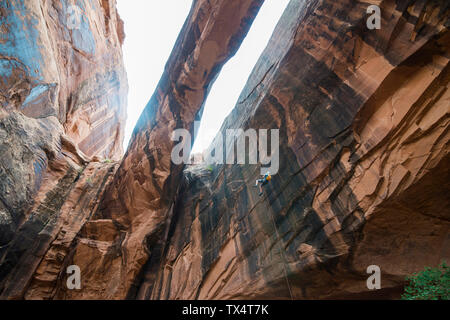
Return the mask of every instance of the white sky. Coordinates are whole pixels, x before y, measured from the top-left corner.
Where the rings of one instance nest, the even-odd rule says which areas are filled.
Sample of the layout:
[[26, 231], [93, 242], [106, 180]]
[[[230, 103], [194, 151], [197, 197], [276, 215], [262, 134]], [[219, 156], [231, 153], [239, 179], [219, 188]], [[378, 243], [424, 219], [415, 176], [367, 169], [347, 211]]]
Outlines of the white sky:
[[[173, 47], [191, 7], [192, 0], [117, 0], [119, 13], [125, 23], [126, 38], [123, 49], [129, 84], [128, 111], [128, 119], [126, 125], [124, 147], [126, 149], [134, 127], [142, 111], [156, 88]], [[226, 64], [212, 88], [205, 105], [203, 116], [198, 136], [192, 152], [200, 152], [207, 148], [220, 128], [224, 120], [234, 107], [243, 88], [254, 66], [269, 40], [278, 21], [290, 0], [266, 0], [237, 54]]]

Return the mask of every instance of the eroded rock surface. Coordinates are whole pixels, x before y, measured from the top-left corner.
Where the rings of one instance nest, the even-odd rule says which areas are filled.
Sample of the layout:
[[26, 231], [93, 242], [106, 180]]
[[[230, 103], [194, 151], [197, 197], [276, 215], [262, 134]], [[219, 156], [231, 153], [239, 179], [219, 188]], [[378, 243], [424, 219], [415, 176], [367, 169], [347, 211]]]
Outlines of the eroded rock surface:
[[[234, 110], [224, 123], [220, 135], [228, 129], [280, 129], [280, 171], [265, 189], [263, 198], [253, 186], [260, 173], [260, 168], [253, 165], [216, 165], [212, 171], [208, 167], [194, 166], [185, 171], [186, 180], [175, 207], [168, 239], [161, 250], [162, 259], [148, 262], [139, 297], [155, 299], [290, 299], [399, 297], [407, 275], [450, 258], [449, 165], [449, 120], [450, 34], [448, 30], [449, 9], [447, 2], [381, 1], [382, 29], [371, 31], [365, 27], [367, 3], [354, 1], [294, 1], [290, 3], [269, 44], [256, 66]], [[366, 268], [371, 265], [380, 266], [382, 273], [382, 290], [368, 291]]]
[[[80, 192], [76, 191], [85, 175], [92, 170], [92, 166], [101, 165], [97, 174], [100, 181], [110, 170], [100, 162], [106, 159], [119, 160], [122, 156], [123, 133], [126, 116], [127, 81], [122, 59], [121, 45], [124, 39], [123, 26], [115, 8], [115, 1], [77, 1], [75, 6], [73, 1], [19, 0], [0, 0], [1, 35], [0, 42], [0, 207], [0, 297], [5, 298], [23, 298], [26, 286], [33, 285], [33, 275], [42, 258], [51, 254], [51, 243], [62, 237], [61, 232], [77, 232], [90, 213], [88, 205], [72, 214], [68, 206]], [[88, 193], [92, 196], [96, 188], [102, 184], [98, 181], [93, 183]], [[70, 227], [63, 228], [64, 223], [69, 223]]]
[[[223, 125], [220, 134], [229, 129], [280, 129], [280, 168], [260, 198], [254, 184], [262, 169], [255, 165], [174, 165], [171, 160], [173, 130], [183, 128], [193, 131], [193, 120], [200, 120], [205, 99], [220, 69], [239, 47], [263, 1], [195, 0], [158, 86], [136, 127], [128, 151], [121, 162], [108, 161], [120, 159], [126, 88], [120, 46], [125, 35], [113, 1], [80, 1], [84, 14], [79, 30], [68, 29], [66, 17], [70, 1], [1, 1], [2, 37], [0, 44], [1, 71], [0, 152], [0, 298], [7, 299], [225, 299], [398, 298], [406, 275], [450, 258], [449, 165], [450, 38], [449, 1], [378, 1], [382, 12], [381, 30], [368, 30], [366, 24], [368, 3], [361, 1], [292, 0], [249, 79], [236, 106]], [[75, 264], [82, 270], [82, 290], [68, 290], [65, 284], [67, 266]], [[382, 272], [382, 290], [370, 291], [366, 288], [367, 266], [378, 265]]]
[[[144, 111], [134, 131], [129, 148], [113, 181], [106, 192], [96, 218], [103, 220], [111, 220], [118, 228], [114, 238], [105, 248], [88, 248], [83, 244], [77, 247], [74, 254], [74, 261], [81, 261], [88, 255], [92, 261], [89, 266], [104, 271], [100, 273], [91, 273], [84, 277], [84, 289], [79, 292], [67, 291], [65, 298], [87, 298], [98, 297], [100, 288], [108, 287], [100, 293], [102, 297], [119, 299], [136, 297], [135, 286], [139, 285], [141, 272], [150, 255], [156, 255], [167, 231], [173, 211], [173, 205], [182, 176], [183, 165], [174, 165], [171, 161], [172, 148], [177, 142], [172, 140], [173, 130], [184, 128], [193, 131], [194, 120], [201, 118], [202, 108], [210, 88], [224, 63], [235, 54], [247, 32], [263, 1], [257, 0], [228, 1], [224, 0], [210, 1], [199, 0], [194, 2], [186, 22], [181, 31], [156, 91]], [[102, 252], [112, 250], [115, 254], [104, 256]], [[88, 243], [96, 238], [82, 240]]]

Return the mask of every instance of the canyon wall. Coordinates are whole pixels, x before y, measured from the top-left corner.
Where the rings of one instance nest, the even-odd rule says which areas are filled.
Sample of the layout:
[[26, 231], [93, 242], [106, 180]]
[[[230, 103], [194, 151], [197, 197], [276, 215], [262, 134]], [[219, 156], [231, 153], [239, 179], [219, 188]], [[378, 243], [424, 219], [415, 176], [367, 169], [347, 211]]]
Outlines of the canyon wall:
[[[0, 33], [0, 200], [0, 297], [5, 298], [23, 298], [25, 289], [33, 279], [42, 280], [34, 273], [44, 254], [50, 255], [49, 245], [67, 233], [65, 241], [76, 236], [81, 226], [91, 213], [93, 204], [103, 189], [104, 179], [116, 165], [109, 162], [121, 159], [126, 112], [127, 80], [122, 58], [121, 46], [124, 39], [123, 25], [115, 8], [115, 1], [77, 1], [75, 6], [73, 1], [31, 0], [1, 0], [0, 5], [1, 28]], [[59, 276], [60, 270], [54, 268], [49, 271], [55, 279]]]
[[114, 231], [108, 239], [102, 239], [103, 230], [100, 225], [98, 232], [85, 232], [73, 254], [73, 263], [78, 265], [83, 269], [90, 269], [89, 273], [84, 275], [83, 291], [62, 290], [58, 297], [66, 299], [89, 298], [100, 297], [110, 299], [135, 298], [143, 268], [149, 257], [158, 254], [158, 249], [164, 242], [173, 211], [173, 205], [182, 177], [184, 165], [176, 165], [171, 162], [171, 151], [177, 141], [172, 141], [173, 130], [183, 128], [193, 132], [194, 120], [201, 119], [203, 104], [212, 85], [225, 62], [235, 54], [262, 4], [263, 0], [249, 0], [235, 1], [219, 0], [213, 1], [200, 0], [194, 1], [190, 12], [177, 40], [156, 90], [140, 118], [132, 136], [130, 145], [113, 181], [107, 189], [94, 219], [85, 227], [90, 228], [90, 224], [104, 221], [109, 226], [114, 226]]
[[[253, 165], [190, 166], [185, 171], [185, 180], [174, 208], [174, 216], [160, 258], [149, 262], [138, 297], [154, 299], [307, 299], [330, 298], [400, 298], [406, 275], [450, 259], [449, 164], [449, 149], [450, 63], [449, 4], [445, 1], [381, 1], [382, 21], [380, 30], [369, 30], [366, 26], [368, 4], [362, 1], [311, 1], [293, 0], [280, 21], [267, 48], [255, 67], [233, 111], [226, 120], [219, 134], [225, 137], [226, 129], [280, 129], [280, 169], [259, 198], [259, 190], [253, 187], [260, 174], [260, 167]], [[381, 290], [369, 291], [366, 285], [367, 268], [372, 265], [381, 267]], [[230, 154], [230, 145], [223, 144], [224, 159]], [[208, 152], [221, 152], [214, 144]]]
[[[186, 129], [193, 133], [194, 120], [201, 120], [204, 102], [223, 65], [236, 53], [264, 0], [195, 0], [159, 82], [134, 131], [129, 148], [120, 161], [127, 88], [121, 53], [124, 31], [113, 1], [78, 1], [84, 14], [77, 28], [73, 28], [71, 1], [0, 1], [2, 25], [0, 47], [1, 68], [0, 165], [0, 299], [247, 299], [398, 298], [406, 275], [450, 258], [449, 157], [450, 4], [444, 0], [377, 0], [382, 12], [381, 29], [369, 30], [366, 24], [368, 3], [361, 1], [291, 0], [233, 110], [223, 124], [219, 136], [229, 129], [280, 129], [280, 168], [260, 197], [254, 185], [262, 170], [258, 165], [175, 165], [171, 160], [174, 129]], [[66, 289], [66, 267], [74, 264], [81, 268], [82, 290]], [[379, 265], [382, 275], [382, 290], [367, 290], [367, 266]]]

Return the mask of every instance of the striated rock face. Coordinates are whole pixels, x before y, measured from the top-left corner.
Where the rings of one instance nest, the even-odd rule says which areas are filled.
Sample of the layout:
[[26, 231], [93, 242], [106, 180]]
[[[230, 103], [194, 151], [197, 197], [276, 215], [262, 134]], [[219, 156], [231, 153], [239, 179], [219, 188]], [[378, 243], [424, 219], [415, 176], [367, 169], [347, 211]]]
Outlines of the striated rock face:
[[[39, 268], [32, 281], [33, 273], [42, 258], [46, 259], [56, 253], [48, 246], [62, 240], [68, 246], [83, 224], [83, 219], [88, 218], [103, 187], [103, 178], [107, 173], [112, 174], [114, 165], [89, 164], [90, 160], [111, 159], [119, 160], [122, 156], [123, 133], [126, 116], [127, 81], [122, 59], [121, 46], [124, 36], [122, 23], [115, 9], [115, 1], [77, 1], [77, 6], [73, 6], [73, 1], [21, 0], [1, 0], [0, 5], [1, 30], [0, 37], [0, 224], [0, 297], [5, 298], [23, 298], [26, 285], [50, 281], [49, 276], [44, 280], [39, 277]], [[60, 270], [43, 260], [49, 266], [48, 271], [56, 278]], [[88, 178], [92, 187], [84, 188], [83, 184]]]
[[193, 131], [194, 120], [201, 118], [203, 104], [210, 88], [224, 63], [236, 52], [247, 32], [263, 1], [255, 0], [229, 1], [225, 0], [209, 1], [198, 0], [194, 2], [186, 22], [182, 29], [156, 91], [144, 111], [134, 131], [130, 146], [112, 183], [107, 189], [96, 218], [115, 225], [115, 232], [110, 239], [94, 247], [85, 245], [99, 240], [98, 235], [102, 233], [101, 225], [98, 233], [86, 232], [87, 238], [82, 238], [80, 244], [75, 250], [73, 261], [101, 271], [89, 273], [83, 277], [83, 291], [66, 291], [64, 298], [97, 298], [101, 287], [101, 297], [111, 299], [133, 298], [137, 295], [135, 286], [139, 284], [141, 271], [149, 256], [156, 253], [166, 234], [173, 211], [173, 205], [182, 176], [183, 165], [174, 165], [171, 161], [172, 148], [178, 142], [172, 141], [172, 133], [174, 129], [183, 128]]
[[[67, 24], [71, 1], [14, 1], [0, 1], [2, 25], [0, 48], [1, 78], [0, 145], [0, 299], [248, 299], [399, 298], [405, 275], [450, 258], [449, 159], [450, 6], [446, 0], [420, 1], [378, 0], [382, 14], [381, 30], [369, 30], [366, 25], [368, 3], [361, 1], [291, 0], [268, 45], [254, 69], [234, 109], [222, 126], [221, 135], [228, 129], [280, 129], [280, 168], [260, 198], [254, 184], [262, 169], [258, 165], [174, 165], [171, 160], [173, 130], [183, 128], [192, 132], [194, 120], [200, 120], [205, 99], [221, 68], [237, 50], [264, 0], [195, 0], [161, 80], [134, 131], [130, 147], [121, 162], [101, 161], [107, 159], [120, 160], [126, 89], [120, 46], [125, 35], [113, 1], [78, 1], [84, 14], [77, 30]], [[70, 265], [80, 266], [82, 290], [67, 290], [66, 269]], [[381, 267], [382, 290], [367, 290], [367, 266]]]
[[[229, 128], [280, 129], [280, 171], [265, 189], [262, 198], [253, 186], [260, 173], [260, 168], [253, 165], [218, 165], [211, 171], [201, 166], [190, 167], [185, 172], [185, 181], [176, 204], [167, 240], [162, 247], [160, 257], [148, 263], [138, 297], [156, 299], [282, 299], [399, 297], [405, 276], [450, 257], [449, 166], [449, 102], [450, 56], [449, 9], [447, 1], [381, 1], [382, 29], [371, 31], [366, 28], [366, 3], [354, 1], [306, 1], [292, 0], [268, 46], [256, 66], [235, 108], [223, 125], [221, 135]], [[370, 292], [366, 286], [366, 268], [371, 265], [380, 266], [382, 274], [382, 290]]]
[[[126, 103], [127, 84], [122, 60], [121, 45], [124, 37], [122, 23], [115, 10], [115, 1], [81, 1], [78, 6], [73, 6], [71, 1], [45, 1], [2, 1], [0, 6], [2, 18], [2, 38], [0, 50], [2, 79], [0, 101], [3, 110], [8, 112], [19, 111], [26, 116], [33, 119], [56, 118], [64, 128], [65, 134], [74, 141], [75, 145], [88, 156], [94, 155], [119, 160], [122, 155], [123, 126], [126, 115]], [[78, 9], [79, 15], [74, 14]]]

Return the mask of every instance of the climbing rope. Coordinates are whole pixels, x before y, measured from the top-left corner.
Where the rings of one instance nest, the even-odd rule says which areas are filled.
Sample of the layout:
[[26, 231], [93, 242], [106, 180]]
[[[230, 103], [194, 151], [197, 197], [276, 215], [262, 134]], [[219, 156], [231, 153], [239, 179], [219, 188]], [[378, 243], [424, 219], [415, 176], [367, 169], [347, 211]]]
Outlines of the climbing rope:
[[[277, 228], [276, 225], [274, 217], [272, 213], [269, 213], [273, 226], [275, 230], [277, 241], [279, 243], [279, 247], [280, 253], [282, 257], [283, 262], [282, 260], [283, 265], [284, 275], [289, 292], [291, 300], [295, 300], [292, 291], [290, 283], [288, 278], [287, 265], [286, 267], [287, 261], [287, 260], [284, 254], [284, 251], [281, 245], [281, 238]], [[257, 203], [252, 209], [260, 202], [263, 200], [259, 199]], [[263, 199], [264, 201], [267, 197], [267, 196]], [[246, 180], [245, 183], [247, 183]]]
[[276, 226], [275, 220], [272, 213], [271, 215], [270, 213], [271, 219], [276, 233], [278, 244], [279, 242], [279, 249], [282, 256], [284, 273], [285, 278], [289, 292], [292, 301], [294, 299], [290, 284], [288, 277], [287, 267], [286, 264], [287, 262], [286, 257], [285, 257], [283, 248], [281, 246], [281, 238], [279, 234], [278, 230]]

